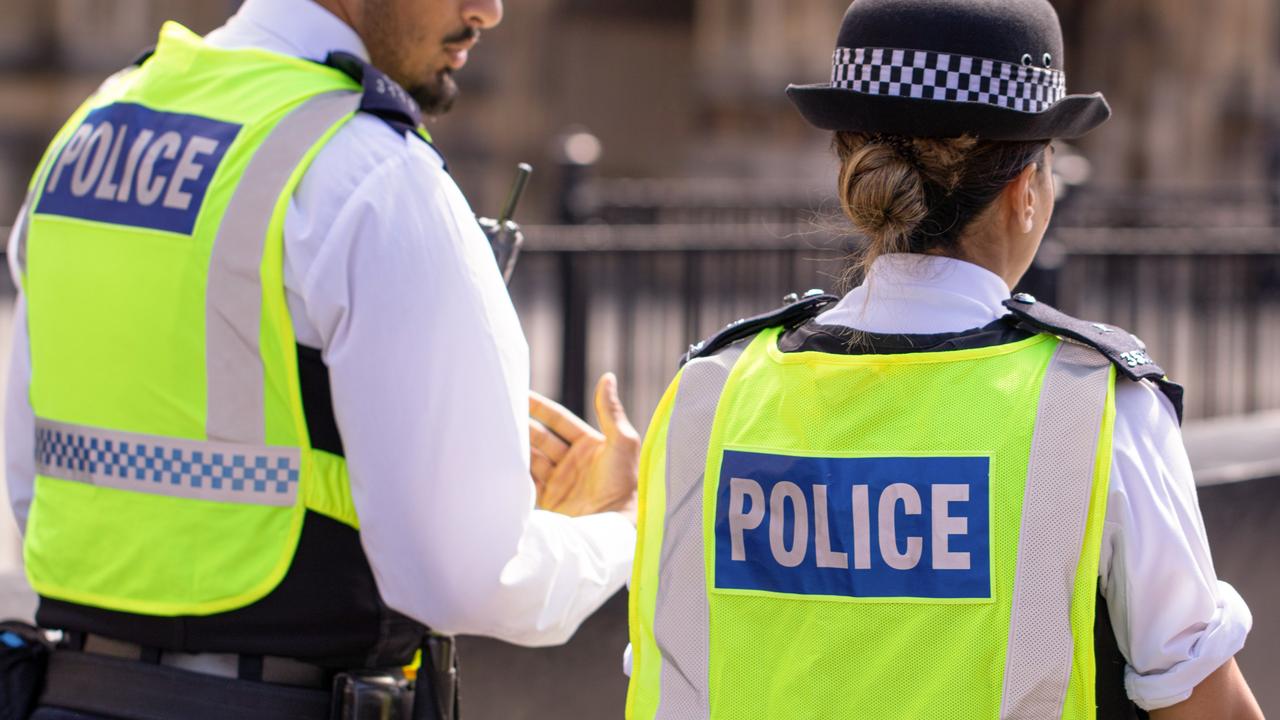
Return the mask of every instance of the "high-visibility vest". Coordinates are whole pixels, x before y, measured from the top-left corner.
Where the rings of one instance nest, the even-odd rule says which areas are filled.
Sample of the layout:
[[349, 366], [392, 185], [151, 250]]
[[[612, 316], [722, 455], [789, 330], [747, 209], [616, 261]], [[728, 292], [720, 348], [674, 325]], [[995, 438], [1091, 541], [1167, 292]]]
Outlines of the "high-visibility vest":
[[629, 606], [634, 662], [626, 713], [634, 719], [843, 718], [891, 719], [1094, 718], [1094, 623], [1096, 582], [1110, 467], [1116, 369], [1103, 352], [1044, 333], [991, 347], [925, 353], [858, 355], [781, 351], [777, 342], [784, 328], [774, 327], [685, 364], [660, 403], [645, 441], [641, 467], [639, 539]]
[[45, 598], [115, 611], [154, 616], [205, 616], [244, 608], [272, 592], [289, 570], [308, 511], [358, 529], [345, 462], [338, 454], [312, 449], [302, 403], [295, 339], [283, 284], [283, 224], [290, 197], [317, 152], [367, 101], [359, 82], [333, 67], [260, 50], [215, 48], [179, 25], [168, 23], [148, 60], [110, 80], [75, 114], [56, 137], [32, 182], [20, 234], [18, 259], [26, 301], [31, 363], [30, 400], [36, 419], [36, 481], [24, 543], [25, 568], [32, 586]]

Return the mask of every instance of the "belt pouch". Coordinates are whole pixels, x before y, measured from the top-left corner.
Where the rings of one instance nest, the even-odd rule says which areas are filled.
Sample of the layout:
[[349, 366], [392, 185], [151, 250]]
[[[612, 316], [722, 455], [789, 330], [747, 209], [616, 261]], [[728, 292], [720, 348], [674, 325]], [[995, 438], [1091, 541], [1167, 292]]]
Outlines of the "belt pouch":
[[386, 674], [365, 674], [346, 672], [335, 676], [333, 690], [333, 706], [330, 720], [411, 720], [412, 694], [406, 681]]
[[460, 682], [456, 642], [452, 636], [431, 632], [426, 636], [421, 655], [421, 664], [415, 685], [414, 720], [460, 720]]
[[15, 621], [0, 622], [0, 720], [25, 720], [34, 709], [36, 701], [43, 686], [51, 645], [40, 630], [26, 623]]

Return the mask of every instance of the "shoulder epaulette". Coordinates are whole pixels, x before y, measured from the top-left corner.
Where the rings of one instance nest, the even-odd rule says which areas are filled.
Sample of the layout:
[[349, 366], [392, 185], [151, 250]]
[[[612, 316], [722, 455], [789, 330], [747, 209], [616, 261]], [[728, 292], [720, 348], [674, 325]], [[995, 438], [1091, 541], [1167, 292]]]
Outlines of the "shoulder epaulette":
[[419, 134], [421, 111], [416, 101], [397, 83], [379, 69], [357, 56], [346, 52], [331, 52], [323, 64], [341, 71], [360, 84], [363, 90], [359, 111], [378, 117], [399, 132], [412, 134], [426, 140]]
[[779, 326], [792, 327], [815, 317], [828, 307], [839, 300], [837, 296], [826, 294], [819, 290], [811, 290], [801, 297], [793, 293], [784, 298], [784, 305], [774, 311], [735, 321], [713, 336], [691, 346], [680, 360], [680, 367], [695, 359], [712, 355], [737, 341], [750, 337], [767, 328]]
[[1074, 318], [1025, 293], [1019, 293], [1002, 304], [1020, 323], [1035, 331], [1050, 333], [1096, 349], [1113, 363], [1122, 375], [1133, 381], [1149, 380], [1155, 383], [1171, 401], [1180, 423], [1182, 418], [1183, 388], [1166, 377], [1166, 373], [1149, 355], [1145, 344], [1135, 335], [1115, 326]]

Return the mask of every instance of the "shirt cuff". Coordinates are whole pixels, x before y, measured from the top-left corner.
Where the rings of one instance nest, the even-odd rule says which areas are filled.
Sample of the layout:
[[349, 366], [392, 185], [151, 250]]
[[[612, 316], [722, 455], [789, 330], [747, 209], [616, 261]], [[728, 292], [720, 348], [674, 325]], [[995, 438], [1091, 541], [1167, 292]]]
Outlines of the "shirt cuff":
[[1198, 632], [1200, 638], [1192, 645], [1189, 657], [1166, 669], [1140, 674], [1131, 667], [1126, 667], [1126, 691], [1131, 700], [1144, 710], [1150, 711], [1174, 705], [1190, 697], [1195, 687], [1239, 652], [1252, 625], [1252, 615], [1244, 600], [1229, 583], [1218, 581], [1221, 604], [1211, 622]]

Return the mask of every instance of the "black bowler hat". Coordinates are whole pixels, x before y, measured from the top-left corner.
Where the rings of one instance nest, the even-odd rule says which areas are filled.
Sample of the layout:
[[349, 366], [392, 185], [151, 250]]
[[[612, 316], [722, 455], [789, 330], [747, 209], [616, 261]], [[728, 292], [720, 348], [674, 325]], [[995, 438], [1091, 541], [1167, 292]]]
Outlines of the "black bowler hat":
[[845, 15], [838, 36], [831, 83], [788, 87], [787, 94], [810, 123], [822, 129], [921, 137], [956, 137], [967, 134], [991, 140], [1043, 140], [1080, 137], [1109, 119], [1111, 110], [1102, 95], [1066, 95], [1062, 32], [1057, 14], [1048, 0], [855, 0]]

